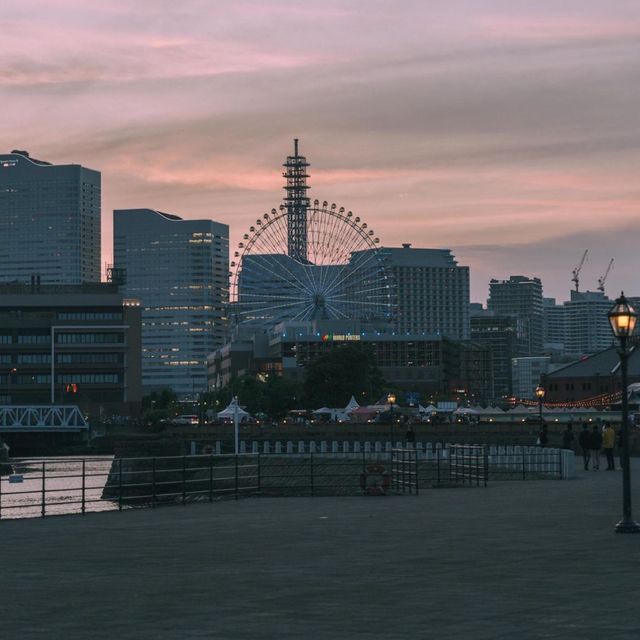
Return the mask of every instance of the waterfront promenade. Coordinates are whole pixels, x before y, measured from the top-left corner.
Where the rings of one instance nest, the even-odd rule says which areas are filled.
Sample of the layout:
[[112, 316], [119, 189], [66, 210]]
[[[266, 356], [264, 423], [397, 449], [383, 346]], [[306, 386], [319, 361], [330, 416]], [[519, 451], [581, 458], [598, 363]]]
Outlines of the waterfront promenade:
[[[490, 640], [518, 638], [637, 639], [640, 634], [640, 536], [615, 535], [612, 530], [621, 512], [621, 471], [579, 472], [576, 480], [494, 482], [487, 488], [426, 490], [418, 497], [320, 498], [259, 498], [147, 510], [2, 522], [2, 637], [28, 639], [192, 639], [379, 639], [428, 638]], [[640, 460], [633, 460], [636, 515], [640, 518]]]

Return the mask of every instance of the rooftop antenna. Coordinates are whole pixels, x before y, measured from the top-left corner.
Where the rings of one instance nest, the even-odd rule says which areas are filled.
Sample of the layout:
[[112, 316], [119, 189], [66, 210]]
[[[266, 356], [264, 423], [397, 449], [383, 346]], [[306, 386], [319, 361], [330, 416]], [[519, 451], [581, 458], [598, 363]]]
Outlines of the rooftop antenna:
[[575, 291], [578, 292], [579, 290], [579, 275], [582, 268], [587, 258], [588, 253], [588, 249], [586, 249], [583, 254], [581, 259], [577, 266], [573, 269], [572, 274], [572, 280], [575, 285]]
[[287, 211], [287, 227], [288, 255], [299, 262], [307, 264], [307, 210], [310, 204], [307, 194], [308, 187], [307, 182], [308, 175], [305, 171], [309, 165], [304, 157], [299, 155], [297, 137], [294, 141], [294, 156], [288, 156], [284, 164], [285, 170], [282, 176], [286, 178], [284, 205]]

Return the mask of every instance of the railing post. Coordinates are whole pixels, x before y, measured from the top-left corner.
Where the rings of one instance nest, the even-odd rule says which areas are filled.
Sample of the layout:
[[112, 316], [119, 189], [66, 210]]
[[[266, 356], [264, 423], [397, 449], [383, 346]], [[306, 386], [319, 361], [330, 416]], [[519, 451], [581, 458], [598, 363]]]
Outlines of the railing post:
[[154, 456], [152, 459], [152, 488], [151, 505], [154, 509], [156, 498], [156, 459]]
[[210, 454], [209, 461], [209, 501], [212, 502], [213, 500], [213, 454]]
[[0, 476], [0, 521], [2, 518], [2, 476]]
[[46, 463], [44, 460], [42, 463], [42, 479], [41, 498], [42, 502], [41, 507], [41, 516], [44, 518], [46, 514]]
[[314, 495], [314, 470], [313, 457], [313, 453], [311, 453], [310, 456], [310, 493], [313, 498]]
[[488, 449], [486, 445], [483, 445], [483, 449], [484, 469], [484, 484], [485, 488], [487, 486], [489, 469], [488, 454]]
[[119, 484], [118, 503], [118, 507], [121, 512], [122, 508], [122, 458], [118, 458], [119, 466]]
[[522, 458], [522, 479], [525, 480], [526, 478], [526, 466], [525, 455], [524, 446], [521, 446]]
[[237, 501], [238, 497], [238, 456], [236, 453], [235, 458], [235, 498]]
[[261, 455], [259, 452], [257, 455], [257, 489], [259, 493], [261, 490]]
[[440, 449], [436, 448], [435, 450], [436, 454], [437, 470], [437, 484], [440, 485], [441, 478], [440, 477]]
[[402, 454], [402, 465], [403, 487], [403, 494], [407, 492], [407, 474], [406, 470], [407, 454], [406, 448]]
[[418, 454], [417, 447], [414, 451], [415, 471], [415, 492], [416, 496], [419, 495], [419, 471], [418, 458]]
[[186, 456], [182, 455], [182, 504], [185, 505], [186, 503]]
[[558, 449], [559, 465], [558, 464], [559, 470], [559, 479], [563, 479], [563, 449]]
[[85, 502], [86, 482], [85, 477], [86, 469], [86, 461], [84, 458], [82, 461], [82, 487], [81, 510], [83, 515], [85, 512]]

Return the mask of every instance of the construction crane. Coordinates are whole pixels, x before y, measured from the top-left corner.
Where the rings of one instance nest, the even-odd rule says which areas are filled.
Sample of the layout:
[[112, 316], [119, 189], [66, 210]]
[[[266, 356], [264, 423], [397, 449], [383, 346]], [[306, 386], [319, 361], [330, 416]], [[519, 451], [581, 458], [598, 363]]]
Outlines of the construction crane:
[[597, 289], [603, 293], [605, 289], [604, 288], [605, 282], [612, 267], [614, 262], [614, 259], [612, 258], [609, 263], [605, 272], [599, 279], [598, 277], [598, 285]]
[[575, 285], [575, 291], [578, 292], [579, 290], [579, 275], [582, 268], [586, 260], [588, 253], [588, 249], [586, 249], [583, 254], [581, 259], [577, 266], [573, 269], [572, 274], [572, 280]]

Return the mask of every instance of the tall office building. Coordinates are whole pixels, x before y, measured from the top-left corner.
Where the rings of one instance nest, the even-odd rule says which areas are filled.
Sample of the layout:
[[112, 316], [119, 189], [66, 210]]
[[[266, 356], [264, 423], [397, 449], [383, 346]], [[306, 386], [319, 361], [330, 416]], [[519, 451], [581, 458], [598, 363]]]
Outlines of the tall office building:
[[99, 282], [101, 273], [100, 255], [101, 176], [99, 172], [76, 165], [56, 165], [31, 158], [26, 151], [13, 151], [9, 154], [0, 155], [0, 282], [29, 283], [34, 275], [44, 284], [80, 284], [86, 282]]
[[488, 309], [497, 315], [514, 317], [517, 321], [518, 357], [536, 356], [542, 354], [543, 342], [543, 305], [542, 284], [540, 279], [517, 275], [501, 281], [494, 279], [490, 280], [490, 294], [487, 303]]
[[228, 226], [209, 220], [184, 220], [177, 216], [148, 209], [114, 210], [114, 267], [124, 273], [126, 295], [140, 300], [142, 305], [142, 380], [146, 392], [169, 387], [183, 397], [192, 396], [207, 389], [207, 355], [222, 345], [225, 337], [229, 279], [228, 274]]
[[449, 249], [412, 248], [408, 243], [399, 248], [382, 248], [385, 266], [395, 293], [393, 318], [394, 330], [401, 333], [420, 334], [425, 333], [438, 334], [455, 339], [469, 339], [469, 314], [470, 300], [469, 267], [459, 265]]

